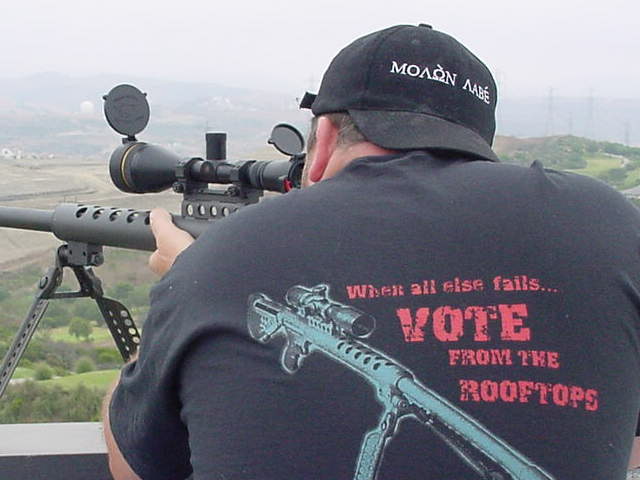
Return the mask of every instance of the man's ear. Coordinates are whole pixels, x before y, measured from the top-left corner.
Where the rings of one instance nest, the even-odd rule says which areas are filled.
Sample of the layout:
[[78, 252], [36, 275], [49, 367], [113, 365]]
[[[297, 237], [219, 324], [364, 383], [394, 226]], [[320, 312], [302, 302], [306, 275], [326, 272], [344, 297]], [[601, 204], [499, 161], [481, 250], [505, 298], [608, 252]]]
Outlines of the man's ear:
[[316, 127], [316, 142], [313, 149], [314, 153], [311, 165], [309, 171], [309, 180], [312, 182], [317, 182], [323, 179], [328, 166], [337, 146], [338, 130], [327, 117], [322, 116], [318, 119]]

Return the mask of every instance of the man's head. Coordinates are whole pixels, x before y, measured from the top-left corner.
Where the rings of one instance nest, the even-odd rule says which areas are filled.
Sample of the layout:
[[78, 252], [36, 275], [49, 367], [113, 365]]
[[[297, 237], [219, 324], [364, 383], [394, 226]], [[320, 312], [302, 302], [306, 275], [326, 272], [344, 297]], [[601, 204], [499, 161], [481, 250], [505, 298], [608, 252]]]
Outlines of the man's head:
[[[367, 142], [387, 152], [401, 150], [429, 150], [461, 152], [469, 156], [494, 161], [498, 161], [491, 148], [495, 127], [496, 87], [490, 72], [480, 60], [455, 39], [426, 25], [415, 26], [402, 25], [392, 27], [361, 37], [343, 49], [333, 60], [325, 74], [318, 95], [306, 94], [301, 103], [301, 108], [310, 108], [316, 117], [337, 113], [348, 113], [348, 120]], [[334, 120], [337, 131], [344, 130]]]
[[302, 185], [306, 187], [323, 179], [329, 178], [336, 174], [352, 160], [360, 157], [392, 153], [392, 150], [384, 149], [368, 141], [355, 124], [349, 114], [345, 112], [331, 113], [313, 117], [311, 122], [310, 131], [307, 141], [307, 157], [302, 174]]

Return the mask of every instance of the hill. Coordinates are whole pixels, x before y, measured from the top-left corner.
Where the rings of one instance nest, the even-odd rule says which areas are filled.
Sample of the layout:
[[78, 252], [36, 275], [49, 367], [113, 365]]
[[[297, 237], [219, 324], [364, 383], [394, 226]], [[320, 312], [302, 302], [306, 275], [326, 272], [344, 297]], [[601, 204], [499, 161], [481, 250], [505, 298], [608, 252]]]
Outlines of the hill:
[[[246, 155], [264, 142], [272, 126], [280, 122], [289, 122], [304, 130], [307, 126], [309, 113], [298, 108], [297, 98], [303, 91], [293, 91], [289, 94], [229, 86], [203, 81], [182, 82], [124, 75], [99, 75], [76, 77], [52, 73], [41, 73], [17, 78], [0, 78], [0, 149], [5, 148], [28, 155], [76, 155], [85, 157], [106, 158], [120, 139], [109, 129], [102, 115], [102, 96], [119, 83], [132, 83], [148, 93], [151, 115], [149, 125], [140, 138], [145, 141], [162, 144], [182, 155], [199, 155], [204, 148], [203, 135], [205, 131], [228, 131], [230, 156]], [[507, 98], [500, 99], [497, 112], [499, 134], [520, 137], [530, 137], [545, 134], [571, 134], [609, 141], [623, 140], [628, 144], [640, 144], [640, 98], [625, 99], [554, 97], [552, 111], [549, 98]]]
[[[291, 95], [232, 87], [202, 82], [181, 82], [113, 75], [100, 75], [88, 77], [71, 77], [53, 73], [46, 73], [17, 78], [0, 78], [0, 149], [5, 148], [28, 155], [76, 156], [106, 158], [119, 142], [119, 136], [109, 128], [102, 114], [102, 96], [117, 84], [130, 83], [147, 92], [151, 110], [149, 125], [141, 135], [140, 140], [163, 144], [181, 155], [199, 155], [204, 149], [204, 132], [209, 131], [223, 131], [228, 133], [230, 156], [245, 155], [258, 146], [265, 144], [269, 132], [276, 123], [285, 122], [296, 124], [301, 128], [306, 127], [308, 114], [298, 108], [295, 93]], [[86, 112], [81, 109], [82, 103], [87, 105]]]
[[495, 138], [494, 149], [503, 162], [527, 166], [536, 160], [542, 162], [545, 167], [588, 175], [604, 181], [614, 187], [623, 190], [631, 189], [640, 185], [640, 148], [626, 146], [618, 143], [597, 141], [575, 136], [568, 135], [534, 138], [522, 138], [499, 136]]

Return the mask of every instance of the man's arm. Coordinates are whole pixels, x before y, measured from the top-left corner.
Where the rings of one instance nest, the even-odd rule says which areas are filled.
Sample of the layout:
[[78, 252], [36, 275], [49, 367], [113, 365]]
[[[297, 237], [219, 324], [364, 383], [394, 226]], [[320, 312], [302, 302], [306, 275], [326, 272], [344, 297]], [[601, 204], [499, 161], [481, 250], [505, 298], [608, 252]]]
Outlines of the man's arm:
[[[103, 428], [109, 463], [109, 468], [114, 480], [140, 480], [140, 478], [131, 468], [119, 449], [111, 430], [109, 415], [109, 408], [113, 392], [118, 383], [119, 378], [109, 390], [103, 402]], [[135, 360], [135, 355], [132, 360]]]
[[[193, 237], [186, 232], [177, 228], [173, 223], [170, 214], [164, 209], [154, 209], [151, 213], [151, 228], [156, 240], [157, 250], [149, 257], [149, 266], [156, 274], [163, 275], [170, 269], [178, 255], [194, 241]], [[140, 480], [139, 476], [132, 470], [119, 448], [112, 433], [109, 416], [109, 408], [113, 392], [118, 384], [119, 379], [113, 385], [105, 397], [103, 405], [103, 427], [109, 462], [109, 467], [114, 480]], [[136, 360], [134, 356], [131, 361]]]
[[629, 462], [628, 469], [629, 470], [640, 468], [640, 437], [635, 437], [633, 443]]

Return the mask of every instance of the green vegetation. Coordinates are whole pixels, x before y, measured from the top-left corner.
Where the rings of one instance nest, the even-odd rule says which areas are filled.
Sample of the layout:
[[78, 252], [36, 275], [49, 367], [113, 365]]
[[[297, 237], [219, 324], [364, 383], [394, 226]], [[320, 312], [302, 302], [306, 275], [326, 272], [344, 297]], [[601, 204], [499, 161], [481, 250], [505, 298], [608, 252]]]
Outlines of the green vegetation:
[[95, 355], [97, 363], [97, 368], [108, 368], [113, 366], [120, 367], [122, 363], [122, 358], [120, 354], [115, 347], [100, 347], [95, 350]]
[[71, 325], [68, 327], [62, 327], [52, 328], [42, 333], [51, 340], [57, 342], [62, 342], [74, 344], [84, 343], [89, 341], [95, 344], [113, 343], [113, 341], [109, 330], [105, 327], [98, 327], [89, 323], [91, 330], [90, 336], [87, 338], [77, 336], [70, 331]]
[[588, 153], [595, 153], [598, 149], [593, 145], [597, 142], [570, 136], [564, 137], [549, 137], [523, 140], [513, 139], [502, 149], [496, 149], [501, 161], [527, 166], [537, 159], [549, 168], [567, 169], [586, 168], [586, 161], [583, 157]]
[[619, 169], [621, 163], [621, 159], [617, 157], [602, 155], [604, 154], [587, 154], [582, 157], [585, 163], [584, 168], [572, 169], [577, 173], [596, 177], [600, 176], [613, 169]]
[[8, 290], [0, 286], [0, 302], [5, 300], [9, 298], [10, 296], [10, 294]]
[[21, 367], [16, 368], [16, 369], [12, 378], [17, 379], [33, 379], [35, 375], [35, 370], [31, 368]]
[[76, 363], [74, 369], [77, 374], [82, 374], [94, 371], [96, 368], [95, 362], [89, 357], [85, 356], [80, 358]]
[[98, 421], [100, 417], [100, 410], [105, 391], [83, 385], [79, 385], [66, 389], [58, 385], [46, 385], [42, 382], [27, 381], [21, 384], [9, 386], [0, 404], [0, 423], [66, 422], [77, 421]]
[[565, 170], [598, 178], [619, 189], [627, 189], [640, 185], [640, 148], [630, 147], [612, 142], [601, 142], [573, 136], [556, 136], [552, 137], [525, 139], [518, 139], [507, 137], [499, 137], [496, 141], [495, 149], [502, 161], [527, 166], [537, 159], [546, 167], [561, 170]]
[[[13, 377], [22, 381], [11, 383], [0, 403], [0, 423], [66, 421], [91, 421], [99, 419], [99, 408], [105, 391], [116, 378], [123, 361], [94, 301], [89, 299], [50, 300], [47, 310]], [[146, 266], [148, 254], [114, 249], [106, 249], [107, 262], [95, 272], [102, 279], [106, 297], [120, 299], [128, 308], [140, 327], [148, 309], [148, 292], [157, 279]], [[4, 355], [27, 312], [36, 290], [36, 285], [52, 257], [48, 257], [40, 264], [27, 266], [21, 270], [0, 272], [0, 355]], [[60, 290], [75, 291], [78, 287], [70, 271], [66, 273]]]
[[79, 339], [83, 339], [88, 342], [90, 338], [93, 331], [93, 327], [89, 319], [78, 317], [73, 317], [70, 322], [68, 330], [69, 334], [74, 336]]
[[109, 386], [114, 382], [118, 375], [119, 369], [114, 369], [110, 370], [103, 370], [77, 374], [56, 378], [42, 382], [41, 383], [46, 386], [57, 386], [66, 390], [71, 390], [81, 385], [92, 388], [96, 388], [104, 393]]
[[53, 370], [48, 364], [44, 363], [40, 363], [35, 366], [34, 379], [40, 381], [50, 380], [53, 376]]

